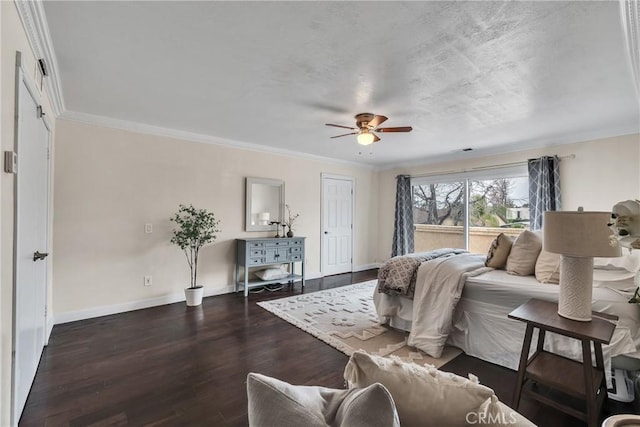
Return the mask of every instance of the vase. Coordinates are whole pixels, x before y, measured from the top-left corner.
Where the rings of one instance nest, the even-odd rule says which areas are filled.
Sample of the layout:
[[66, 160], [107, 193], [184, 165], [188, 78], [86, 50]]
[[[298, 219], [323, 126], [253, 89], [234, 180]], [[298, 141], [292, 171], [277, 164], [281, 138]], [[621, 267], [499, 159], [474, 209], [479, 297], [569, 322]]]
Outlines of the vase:
[[185, 288], [185, 294], [186, 302], [187, 306], [197, 306], [202, 303], [203, 293], [203, 286], [192, 288]]
[[290, 228], [286, 235], [290, 238], [294, 236], [294, 234], [292, 230]]

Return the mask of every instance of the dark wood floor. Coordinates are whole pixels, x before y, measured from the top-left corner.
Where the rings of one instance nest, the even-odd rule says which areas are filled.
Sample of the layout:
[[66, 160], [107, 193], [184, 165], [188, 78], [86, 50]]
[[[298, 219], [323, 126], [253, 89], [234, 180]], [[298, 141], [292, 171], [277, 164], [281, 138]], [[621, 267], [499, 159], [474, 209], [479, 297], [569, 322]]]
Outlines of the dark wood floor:
[[[189, 307], [180, 303], [55, 326], [48, 346], [45, 350], [21, 420], [20, 426], [192, 425], [215, 426], [247, 426], [246, 376], [248, 372], [258, 372], [296, 384], [343, 388], [342, 375], [347, 356], [257, 306], [255, 302], [300, 293], [300, 285], [293, 289], [253, 294], [246, 300], [240, 295], [232, 294], [205, 298], [201, 307]], [[476, 374], [482, 383], [493, 388], [504, 403], [510, 403], [516, 372], [462, 354], [441, 369], [466, 376], [470, 372]], [[585, 426], [581, 422], [523, 398], [521, 412], [540, 426]], [[376, 270], [307, 281], [305, 292], [326, 289], [375, 278]], [[613, 407], [614, 412], [623, 412], [626, 408]]]

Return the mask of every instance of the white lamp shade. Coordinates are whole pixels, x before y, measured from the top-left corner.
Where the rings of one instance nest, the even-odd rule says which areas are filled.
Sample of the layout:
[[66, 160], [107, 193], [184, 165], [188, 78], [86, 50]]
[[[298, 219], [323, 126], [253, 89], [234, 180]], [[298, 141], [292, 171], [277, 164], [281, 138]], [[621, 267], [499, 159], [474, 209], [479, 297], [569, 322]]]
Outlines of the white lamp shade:
[[544, 213], [543, 224], [544, 236], [543, 240], [544, 250], [555, 253], [573, 257], [614, 257], [621, 256], [620, 247], [610, 245], [610, 238], [612, 231], [608, 226], [610, 219], [610, 212], [559, 211], [549, 211]]

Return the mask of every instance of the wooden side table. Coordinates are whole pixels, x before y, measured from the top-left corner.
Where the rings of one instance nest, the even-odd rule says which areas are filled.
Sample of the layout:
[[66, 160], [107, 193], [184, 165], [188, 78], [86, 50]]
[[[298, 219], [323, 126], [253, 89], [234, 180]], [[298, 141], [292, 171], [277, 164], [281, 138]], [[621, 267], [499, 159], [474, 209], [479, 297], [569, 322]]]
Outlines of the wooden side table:
[[[601, 409], [607, 395], [603, 360], [602, 345], [610, 342], [615, 326], [611, 321], [615, 321], [619, 317], [593, 311], [593, 318], [591, 322], [581, 322], [559, 317], [557, 303], [532, 299], [510, 313], [507, 317], [525, 322], [527, 324], [519, 366], [516, 386], [513, 399], [513, 408], [518, 410], [522, 392], [541, 402], [587, 422], [589, 427], [596, 427]], [[582, 342], [583, 363], [543, 350], [545, 334], [548, 331], [576, 339]], [[559, 403], [539, 389], [538, 384], [542, 384], [552, 390], [556, 390], [584, 402], [585, 410], [582, 411], [574, 406]], [[537, 349], [534, 354], [528, 358], [534, 327], [539, 329]], [[596, 366], [592, 365], [591, 342], [594, 347]]]

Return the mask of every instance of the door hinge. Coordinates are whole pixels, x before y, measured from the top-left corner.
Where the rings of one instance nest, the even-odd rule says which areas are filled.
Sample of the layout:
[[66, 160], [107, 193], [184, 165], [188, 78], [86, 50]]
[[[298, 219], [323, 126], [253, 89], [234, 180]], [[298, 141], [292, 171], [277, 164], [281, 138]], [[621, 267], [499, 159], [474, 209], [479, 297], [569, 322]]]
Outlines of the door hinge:
[[45, 114], [43, 110], [42, 106], [37, 106], [37, 118], [42, 118], [46, 115]]
[[47, 147], [47, 160], [50, 160], [50, 148]]

